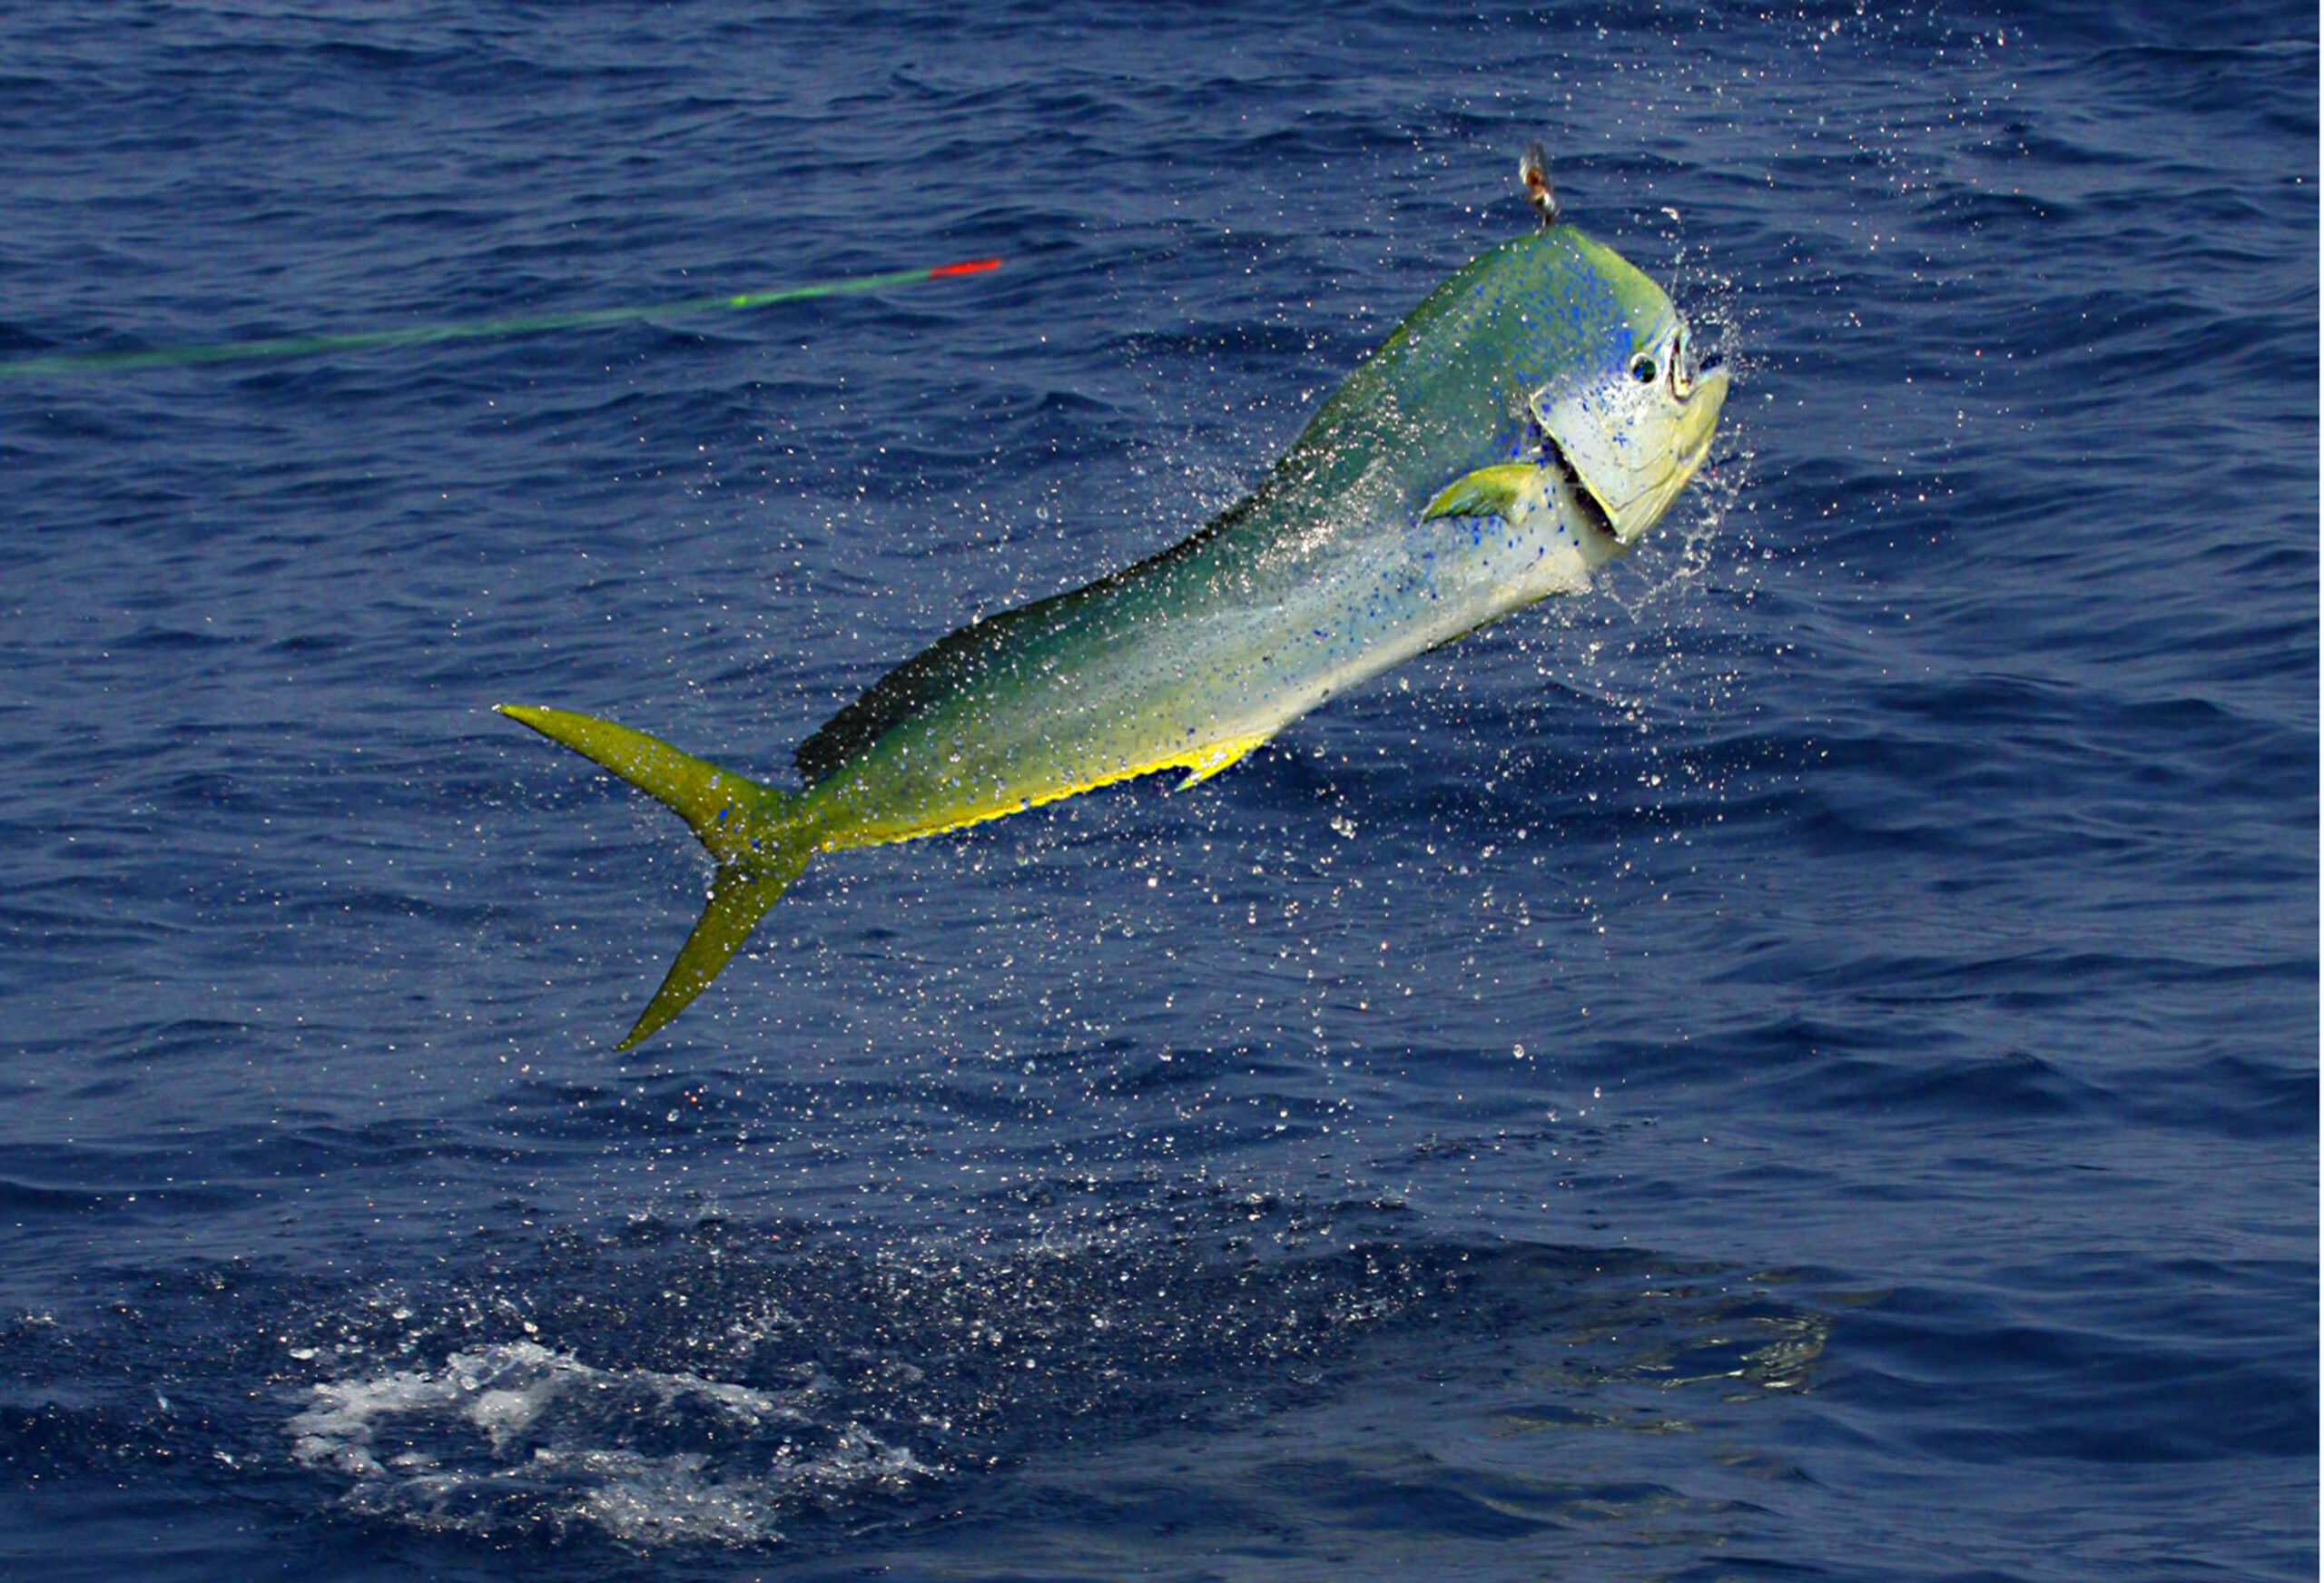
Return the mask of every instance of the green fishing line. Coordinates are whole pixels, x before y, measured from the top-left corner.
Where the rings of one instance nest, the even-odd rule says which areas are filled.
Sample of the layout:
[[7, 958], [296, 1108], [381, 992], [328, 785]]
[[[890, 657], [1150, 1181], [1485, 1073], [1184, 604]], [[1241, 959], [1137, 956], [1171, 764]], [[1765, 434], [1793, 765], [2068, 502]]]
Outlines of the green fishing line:
[[262, 359], [289, 358], [498, 337], [510, 337], [589, 329], [653, 318], [751, 309], [821, 297], [863, 292], [998, 268], [1000, 260], [986, 259], [888, 272], [789, 288], [650, 305], [343, 333], [302, 335], [141, 350], [45, 355], [0, 363], [0, 379], [57, 374], [124, 371]]

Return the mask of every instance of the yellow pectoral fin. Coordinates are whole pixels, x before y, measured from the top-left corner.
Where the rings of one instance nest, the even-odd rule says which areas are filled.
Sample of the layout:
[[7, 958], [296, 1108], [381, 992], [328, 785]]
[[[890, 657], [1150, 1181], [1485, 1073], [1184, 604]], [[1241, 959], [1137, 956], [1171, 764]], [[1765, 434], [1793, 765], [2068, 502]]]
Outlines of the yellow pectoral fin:
[[1508, 463], [1480, 468], [1451, 483], [1430, 500], [1420, 516], [1423, 521], [1443, 517], [1491, 516], [1514, 521], [1523, 496], [1536, 483], [1537, 465], [1525, 463]]
[[1222, 772], [1265, 743], [1270, 738], [1263, 734], [1214, 743], [1193, 753], [1155, 767], [1159, 768], [1184, 768], [1189, 772], [1175, 790], [1182, 792]]

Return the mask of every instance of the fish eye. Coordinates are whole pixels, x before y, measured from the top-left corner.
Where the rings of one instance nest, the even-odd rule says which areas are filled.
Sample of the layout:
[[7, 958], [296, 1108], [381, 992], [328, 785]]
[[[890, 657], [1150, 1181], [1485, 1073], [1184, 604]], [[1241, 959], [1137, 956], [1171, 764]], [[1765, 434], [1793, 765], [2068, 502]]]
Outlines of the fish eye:
[[1630, 365], [1630, 374], [1640, 384], [1652, 384], [1657, 377], [1657, 366], [1651, 355], [1640, 354]]

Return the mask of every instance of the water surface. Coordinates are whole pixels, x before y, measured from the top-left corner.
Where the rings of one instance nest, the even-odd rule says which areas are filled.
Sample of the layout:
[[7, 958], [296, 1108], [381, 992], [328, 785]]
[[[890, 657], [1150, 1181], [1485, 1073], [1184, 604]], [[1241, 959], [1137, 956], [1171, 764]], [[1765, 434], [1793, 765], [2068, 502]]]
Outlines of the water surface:
[[[1609, 8], [1332, 7], [1285, 19], [1133, 5], [784, 15], [696, 7], [48, 7], [0, 23], [0, 355], [111, 349], [665, 301], [999, 254], [993, 274], [754, 313], [317, 359], [0, 383], [0, 1561], [51, 1578], [1472, 1577], [2313, 1578], [2317, 1563], [2317, 43], [2312, 15], [2268, 9]], [[1193, 794], [1143, 784], [811, 870], [711, 994], [644, 1049], [613, 1052], [698, 909], [706, 865], [675, 821], [486, 711], [513, 698], [609, 714], [761, 775], [888, 665], [960, 624], [1149, 554], [1233, 500], [1362, 353], [1449, 270], [1527, 222], [1512, 164], [1528, 137], [1548, 142], [1570, 214], [1662, 279], [1739, 376], [1712, 467], [1646, 548], [1588, 596], [1527, 613], [1334, 703]]]

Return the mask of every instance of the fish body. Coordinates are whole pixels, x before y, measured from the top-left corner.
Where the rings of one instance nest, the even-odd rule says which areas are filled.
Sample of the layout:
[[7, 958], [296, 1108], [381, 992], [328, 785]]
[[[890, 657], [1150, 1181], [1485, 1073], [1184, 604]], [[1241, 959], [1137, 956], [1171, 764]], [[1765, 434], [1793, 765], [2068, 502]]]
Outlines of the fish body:
[[1685, 325], [1659, 285], [1572, 225], [1555, 224], [1484, 252], [1427, 297], [1327, 400], [1251, 493], [1182, 543], [1098, 581], [962, 627], [891, 673], [798, 747], [799, 792], [763, 786], [610, 722], [539, 706], [501, 705], [504, 712], [656, 795], [686, 818], [721, 864], [704, 915], [623, 1048], [658, 1029], [704, 987], [813, 854], [931, 835], [1149, 772], [1186, 771], [1187, 785], [1221, 771], [1339, 691], [1545, 595], [1577, 590], [1659, 517], [1706, 456], [1727, 384], [1723, 371], [1692, 372]]

